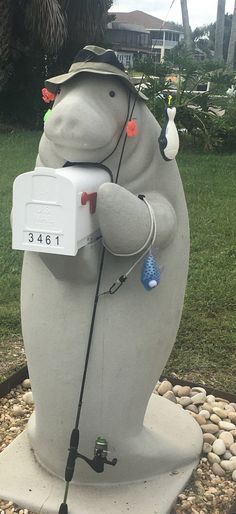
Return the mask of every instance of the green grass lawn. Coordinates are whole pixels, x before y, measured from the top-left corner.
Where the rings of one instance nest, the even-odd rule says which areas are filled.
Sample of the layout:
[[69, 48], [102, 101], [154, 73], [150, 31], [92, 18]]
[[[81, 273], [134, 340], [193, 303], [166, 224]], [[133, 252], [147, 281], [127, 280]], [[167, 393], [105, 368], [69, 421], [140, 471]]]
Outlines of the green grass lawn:
[[19, 309], [20, 273], [22, 258], [22, 252], [11, 250], [11, 239], [10, 216], [12, 201], [12, 187], [13, 181], [16, 176], [24, 171], [28, 171], [33, 170], [40, 134], [36, 132], [21, 131], [8, 134], [0, 134], [0, 188], [1, 198], [0, 221], [0, 326], [0, 339], [5, 338], [15, 338], [21, 334]]
[[202, 379], [218, 388], [236, 392], [236, 303], [235, 299], [236, 291], [236, 268], [235, 264], [236, 246], [236, 154], [228, 155], [214, 155], [188, 151], [179, 155], [178, 162], [182, 177], [189, 211], [191, 238], [191, 251], [188, 283], [182, 319], [176, 343], [170, 359], [166, 368], [167, 373], [176, 372], [178, 376], [196, 380]]
[[[166, 374], [176, 373], [179, 378], [205, 382], [221, 389], [236, 392], [236, 314], [235, 309], [236, 275], [235, 265], [236, 249], [235, 237], [236, 225], [236, 155], [215, 155], [187, 150], [179, 154], [178, 161], [185, 190], [189, 212], [191, 235], [191, 252], [189, 278], [182, 320], [174, 349], [165, 370]], [[8, 353], [11, 342], [21, 337], [19, 304], [20, 271], [23, 252], [11, 251], [11, 233], [9, 221], [11, 206], [12, 182], [19, 173], [33, 169], [40, 133], [23, 131], [9, 134], [0, 134], [0, 188], [1, 193], [0, 274], [0, 351]]]

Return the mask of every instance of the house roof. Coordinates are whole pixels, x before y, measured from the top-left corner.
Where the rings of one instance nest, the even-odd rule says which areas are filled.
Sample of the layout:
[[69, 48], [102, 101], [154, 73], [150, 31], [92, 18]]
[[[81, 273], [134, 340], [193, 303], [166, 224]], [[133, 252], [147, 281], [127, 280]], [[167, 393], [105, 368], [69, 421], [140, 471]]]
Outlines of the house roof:
[[166, 22], [160, 19], [146, 13], [142, 11], [136, 10], [129, 12], [115, 12], [111, 13], [115, 16], [115, 21], [122, 23], [126, 23], [144, 26], [147, 29], [154, 29], [158, 30], [163, 28], [173, 30], [178, 30], [174, 23]]

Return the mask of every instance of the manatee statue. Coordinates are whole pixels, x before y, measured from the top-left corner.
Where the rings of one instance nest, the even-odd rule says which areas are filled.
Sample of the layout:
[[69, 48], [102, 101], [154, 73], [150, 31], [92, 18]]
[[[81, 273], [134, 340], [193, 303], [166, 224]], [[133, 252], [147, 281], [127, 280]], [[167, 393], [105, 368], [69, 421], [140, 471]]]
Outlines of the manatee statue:
[[[79, 453], [92, 458], [97, 438], [104, 438], [108, 444], [108, 460], [118, 461], [115, 466], [104, 465], [104, 473], [97, 473], [82, 459], [77, 459], [68, 498], [69, 512], [75, 514], [122, 513], [128, 509], [136, 514], [151, 513], [168, 514], [174, 500], [186, 483], [199, 459], [202, 441], [200, 429], [193, 419], [176, 405], [152, 393], [173, 347], [181, 316], [188, 270], [189, 242], [188, 216], [183, 189], [176, 162], [163, 159], [159, 147], [160, 127], [151, 113], [141, 92], [136, 90], [113, 51], [90, 46], [79, 53], [68, 73], [48, 80], [45, 87], [57, 93], [52, 110], [45, 123], [36, 164], [37, 168], [75, 169], [78, 176], [85, 165], [90, 180], [93, 166], [106, 166], [112, 173], [98, 189], [96, 212], [102, 237], [79, 249], [76, 256], [26, 252], [24, 257], [21, 294], [22, 328], [36, 411], [28, 423], [27, 434], [20, 435], [5, 454], [5, 467], [14, 451], [17, 457], [18, 478], [14, 480], [14, 489], [1, 478], [0, 497], [9, 494], [20, 504], [24, 503], [38, 512], [57, 513], [64, 494], [64, 475], [71, 431], [74, 427], [84, 369], [87, 346], [103, 243], [106, 247], [80, 421]], [[152, 219], [150, 212], [154, 214], [156, 229], [154, 251], [162, 271], [159, 285], [148, 292], [140, 282], [140, 262], [115, 294], [106, 294], [119, 277], [123, 277], [148, 246]], [[126, 129], [129, 118], [135, 120], [135, 137], [127, 137]], [[20, 475], [24, 463], [24, 480]]]

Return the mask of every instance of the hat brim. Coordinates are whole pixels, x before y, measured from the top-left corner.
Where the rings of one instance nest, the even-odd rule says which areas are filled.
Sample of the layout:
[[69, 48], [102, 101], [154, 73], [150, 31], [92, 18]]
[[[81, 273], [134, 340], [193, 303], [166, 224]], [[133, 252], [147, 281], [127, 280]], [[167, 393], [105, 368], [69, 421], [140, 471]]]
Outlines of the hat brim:
[[102, 63], [92, 63], [88, 62], [82, 63], [80, 62], [78, 68], [78, 63], [73, 64], [70, 69], [67, 73], [50, 78], [45, 81], [45, 85], [50, 91], [50, 87], [55, 92], [56, 87], [68, 82], [73, 78], [77, 76], [81, 73], [88, 73], [104, 75], [109, 76], [115, 76], [121, 79], [134, 95], [138, 95], [142, 100], [146, 101], [149, 99], [142, 92], [135, 88], [128, 75], [111, 65]]

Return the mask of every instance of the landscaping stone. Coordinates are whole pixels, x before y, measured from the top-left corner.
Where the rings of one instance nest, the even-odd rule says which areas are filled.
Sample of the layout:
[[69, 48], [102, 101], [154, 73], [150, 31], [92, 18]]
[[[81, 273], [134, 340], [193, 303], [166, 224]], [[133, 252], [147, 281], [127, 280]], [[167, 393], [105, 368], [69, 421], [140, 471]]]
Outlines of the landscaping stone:
[[216, 439], [216, 438], [213, 434], [209, 433], [205, 433], [204, 432], [203, 437], [204, 442], [206, 442], [210, 444], [214, 444], [213, 443]]
[[193, 395], [192, 401], [194, 405], [199, 405], [204, 403], [206, 399], [206, 393], [200, 392], [201, 393], [197, 393], [194, 397]]
[[236, 456], [236, 443], [232, 443], [234, 444], [231, 444], [230, 448], [230, 452], [235, 456]]
[[202, 431], [206, 433], [207, 432], [212, 433], [210, 434], [214, 434], [218, 432], [219, 431], [219, 427], [216, 424], [210, 423], [208, 424], [201, 425], [201, 427]]
[[227, 449], [225, 453], [222, 457], [224, 458], [222, 459], [229, 460], [232, 458], [232, 455], [230, 451], [228, 450]]
[[229, 419], [230, 419], [232, 423], [236, 424], [236, 412], [234, 411], [228, 411], [227, 409], [227, 414]]
[[234, 439], [231, 433], [226, 431], [224, 431], [219, 435], [219, 439], [222, 439], [224, 442], [227, 449], [234, 443]]
[[228, 415], [227, 412], [225, 412], [222, 408], [218, 407], [213, 407], [213, 412], [222, 419], [227, 418]]
[[31, 384], [30, 379], [25, 379], [22, 383], [23, 390], [24, 389], [29, 389], [31, 388]]
[[213, 452], [209, 452], [208, 455], [208, 459], [211, 464], [218, 463], [220, 463], [220, 457], [214, 453]]
[[165, 398], [173, 402], [173, 403], [177, 403], [177, 401], [176, 397], [172, 391], [168, 391], [162, 396]]
[[229, 430], [229, 431], [234, 429], [236, 428], [234, 424], [224, 421], [220, 421], [219, 423], [219, 427], [224, 430]]
[[213, 423], [218, 424], [219, 424], [219, 423], [221, 420], [221, 418], [215, 414], [212, 414], [210, 417], [210, 419]]
[[197, 414], [196, 413], [195, 418], [199, 425], [203, 425], [207, 422], [206, 421], [205, 417], [200, 415], [201, 414]]
[[[175, 386], [171, 389], [168, 389], [162, 396], [178, 404], [178, 408], [183, 408], [193, 416], [203, 432], [203, 456], [193, 476], [193, 480], [188, 484], [186, 490], [179, 495], [174, 514], [217, 514], [222, 513], [227, 514], [230, 506], [236, 498], [236, 428], [230, 416], [234, 411], [236, 404], [224, 402], [222, 398], [217, 399], [212, 395], [205, 396], [204, 403], [193, 403], [198, 394], [204, 395], [204, 391], [195, 388], [193, 396], [187, 395], [183, 396], [183, 386]], [[24, 428], [33, 410], [32, 396], [28, 383], [24, 386], [20, 386], [0, 400], [0, 451], [4, 449]], [[21, 506], [15, 506], [10, 502], [0, 500], [0, 514], [35, 514]], [[220, 417], [219, 426], [215, 421], [213, 424], [211, 415]], [[222, 429], [222, 423], [228, 424], [226, 429]], [[163, 382], [155, 389], [159, 395], [159, 388]], [[221, 416], [214, 410], [220, 409]], [[233, 429], [229, 430], [229, 425], [233, 425]], [[165, 382], [164, 388], [169, 387]], [[218, 419], [213, 416], [213, 421]]]
[[200, 410], [199, 414], [205, 417], [206, 420], [210, 418], [210, 412], [207, 410]]
[[212, 452], [212, 445], [206, 442], [204, 442], [203, 445], [203, 450], [202, 448], [203, 453], [209, 454], [208, 453]]
[[224, 454], [226, 450], [226, 447], [224, 441], [222, 439], [218, 439], [213, 443], [212, 448], [214, 453], [220, 456]]
[[214, 474], [217, 475], [221, 477], [225, 475], [225, 471], [223, 469], [220, 465], [221, 464], [215, 463], [214, 463], [212, 467]]
[[179, 400], [177, 400], [180, 405], [184, 407], [186, 407], [191, 404], [191, 398], [188, 396], [183, 396], [181, 397], [177, 399]]
[[198, 409], [197, 406], [193, 405], [190, 405], [186, 407], [186, 411], [187, 410], [191, 412], [193, 412], [197, 414], [198, 413]]
[[202, 405], [202, 409], [207, 410], [209, 410], [207, 411], [211, 414], [213, 413], [213, 409], [212, 405], [209, 404], [211, 403], [206, 403], [206, 402]]
[[207, 395], [207, 401], [208, 403], [212, 403], [215, 402], [215, 396], [211, 395]]
[[181, 397], [185, 397], [190, 395], [191, 389], [189, 386], [182, 386], [178, 391], [178, 396]]
[[158, 390], [158, 394], [162, 396], [163, 395], [167, 392], [172, 390], [172, 384], [168, 381], [166, 380], [164, 381], [159, 385]]
[[33, 402], [33, 397], [32, 392], [28, 392], [24, 394], [23, 397], [24, 402], [28, 405], [33, 405], [34, 401]]
[[220, 463], [221, 467], [226, 471], [233, 472], [235, 468], [234, 469], [234, 465], [232, 461], [228, 460], [222, 460]]

